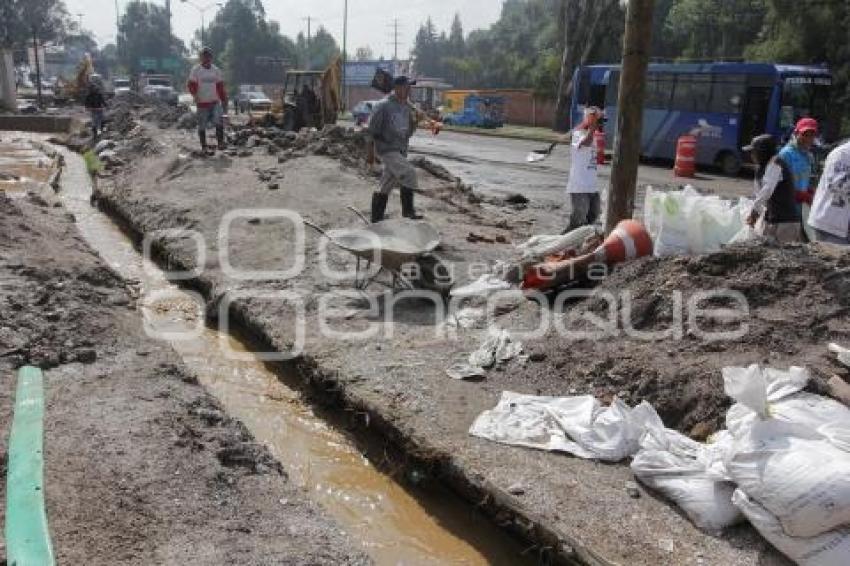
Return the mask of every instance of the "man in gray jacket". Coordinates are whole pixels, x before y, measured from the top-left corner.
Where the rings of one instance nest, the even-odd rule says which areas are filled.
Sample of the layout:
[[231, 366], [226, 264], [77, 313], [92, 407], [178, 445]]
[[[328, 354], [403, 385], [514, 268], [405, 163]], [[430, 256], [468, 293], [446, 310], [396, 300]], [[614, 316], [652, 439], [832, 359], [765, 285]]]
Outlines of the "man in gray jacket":
[[392, 93], [376, 107], [370, 119], [368, 130], [371, 138], [368, 160], [370, 164], [374, 163], [375, 153], [383, 163], [383, 174], [378, 192], [373, 193], [371, 207], [371, 222], [383, 221], [389, 195], [396, 184], [400, 185], [400, 193], [403, 217], [413, 219], [423, 219], [414, 211], [414, 192], [417, 187], [417, 178], [414, 166], [408, 162], [407, 157], [409, 142], [417, 126], [416, 112], [409, 101], [410, 87], [416, 83], [404, 75], [394, 78], [394, 88]]

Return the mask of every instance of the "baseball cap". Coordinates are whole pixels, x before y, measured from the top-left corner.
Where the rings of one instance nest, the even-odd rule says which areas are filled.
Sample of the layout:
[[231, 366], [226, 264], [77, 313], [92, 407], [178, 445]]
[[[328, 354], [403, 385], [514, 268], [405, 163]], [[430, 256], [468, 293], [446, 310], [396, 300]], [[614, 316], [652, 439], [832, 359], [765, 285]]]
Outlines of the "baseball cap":
[[817, 134], [819, 129], [818, 122], [813, 118], [801, 118], [797, 123], [794, 130], [794, 134], [800, 134], [804, 133], [808, 131], [813, 131]]
[[751, 152], [772, 147], [776, 147], [776, 143], [771, 134], [763, 134], [753, 138], [750, 144], [741, 148], [742, 152]]
[[413, 80], [408, 77], [404, 75], [394, 77], [393, 84], [395, 86], [411, 86], [416, 85], [417, 80]]

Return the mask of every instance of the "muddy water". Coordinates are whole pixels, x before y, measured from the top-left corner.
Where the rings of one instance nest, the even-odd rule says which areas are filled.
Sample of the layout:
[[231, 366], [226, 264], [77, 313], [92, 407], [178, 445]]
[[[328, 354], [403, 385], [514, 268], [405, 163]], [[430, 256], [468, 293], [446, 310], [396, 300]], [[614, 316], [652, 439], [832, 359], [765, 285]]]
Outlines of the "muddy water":
[[[203, 326], [202, 308], [191, 295], [168, 283], [159, 269], [143, 258], [110, 219], [89, 205], [91, 189], [82, 159], [62, 149], [66, 162], [61, 195], [68, 209], [74, 213], [83, 236], [119, 274], [138, 284], [145, 326], [154, 333], [181, 332], [192, 335], [187, 339], [170, 338], [169, 342], [210, 391], [221, 400], [229, 414], [241, 420], [261, 443], [265, 443], [284, 465], [292, 481], [304, 488], [350, 535], [379, 564], [531, 564], [530, 557], [520, 555], [520, 547], [457, 498], [444, 493], [413, 493], [373, 467], [346, 436], [315, 416], [294, 391], [281, 384], [277, 377], [258, 361], [235, 361], [227, 357], [219, 346], [220, 333]], [[233, 349], [245, 351], [242, 345], [229, 337]]]

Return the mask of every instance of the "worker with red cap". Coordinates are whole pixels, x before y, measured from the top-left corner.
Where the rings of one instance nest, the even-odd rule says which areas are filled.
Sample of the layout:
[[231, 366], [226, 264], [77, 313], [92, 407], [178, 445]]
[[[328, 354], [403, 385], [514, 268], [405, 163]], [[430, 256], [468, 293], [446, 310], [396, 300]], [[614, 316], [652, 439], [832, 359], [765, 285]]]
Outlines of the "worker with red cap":
[[601, 207], [599, 190], [597, 184], [597, 169], [596, 148], [593, 142], [595, 133], [604, 119], [602, 111], [595, 107], [587, 107], [584, 112], [584, 121], [570, 133], [563, 137], [571, 144], [571, 162], [569, 178], [566, 190], [570, 206], [570, 216], [568, 224], [563, 234], [583, 226], [596, 223], [600, 215]]
[[814, 166], [814, 158], [811, 149], [818, 135], [819, 126], [817, 121], [813, 118], [802, 118], [796, 124], [792, 138], [778, 154], [778, 158], [787, 165], [793, 178], [795, 200], [797, 204], [798, 211], [802, 211], [802, 203], [811, 205], [814, 194], [814, 188], [810, 185]]

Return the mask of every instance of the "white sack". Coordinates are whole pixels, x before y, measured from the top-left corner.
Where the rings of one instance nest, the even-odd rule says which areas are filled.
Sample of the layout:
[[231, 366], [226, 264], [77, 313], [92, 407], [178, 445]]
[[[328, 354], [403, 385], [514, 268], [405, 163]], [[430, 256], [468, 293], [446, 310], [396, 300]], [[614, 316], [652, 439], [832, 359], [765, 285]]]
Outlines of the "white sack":
[[452, 289], [449, 294], [453, 297], [463, 298], [480, 296], [485, 297], [493, 293], [511, 289], [513, 285], [496, 275], [492, 274], [484, 274], [475, 281], [461, 287]]
[[782, 524], [767, 510], [740, 490], [735, 490], [732, 500], [761, 535], [786, 556], [801, 566], [846, 566], [850, 561], [850, 529], [845, 528], [829, 531], [817, 536], [808, 538], [790, 537], [783, 530]]
[[727, 425], [735, 440], [726, 458], [726, 467], [729, 475], [748, 496], [756, 500], [781, 522], [786, 534], [797, 537], [811, 537], [850, 523], [850, 436], [850, 410], [836, 401], [815, 395], [798, 392], [808, 380], [808, 372], [801, 368], [792, 368], [787, 372], [752, 366], [748, 368], [724, 368], [723, 373], [727, 393], [739, 403], [727, 412]]
[[743, 517], [731, 500], [735, 487], [726, 477], [721, 456], [725, 446], [732, 438], [724, 431], [715, 436], [714, 443], [701, 444], [675, 431], [650, 424], [641, 442], [641, 449], [632, 462], [631, 468], [636, 477], [644, 484], [659, 491], [677, 504], [698, 528], [714, 534], [742, 521]]
[[506, 444], [547, 450], [568, 452], [582, 458], [610, 461], [619, 461], [636, 453], [639, 448], [639, 441], [649, 422], [664, 427], [652, 406], [645, 402], [632, 409], [616, 397], [610, 407], [602, 407], [594, 396], [550, 397], [526, 395], [505, 391], [496, 407], [481, 414], [469, 429], [471, 435]]
[[538, 235], [534, 236], [525, 242], [517, 245], [516, 247], [521, 253], [523, 258], [528, 259], [542, 259], [549, 255], [567, 251], [580, 249], [586, 240], [591, 237], [598, 235], [597, 228], [591, 225], [586, 225], [573, 230], [566, 234], [562, 235]]
[[693, 187], [689, 186], [681, 191], [664, 192], [648, 189], [645, 197], [644, 216], [644, 223], [653, 239], [655, 256], [686, 255], [695, 255], [719, 251], [725, 245], [746, 239], [749, 235], [746, 229], [745, 218], [751, 206], [750, 200], [742, 199], [736, 204], [713, 195], [701, 195]]

